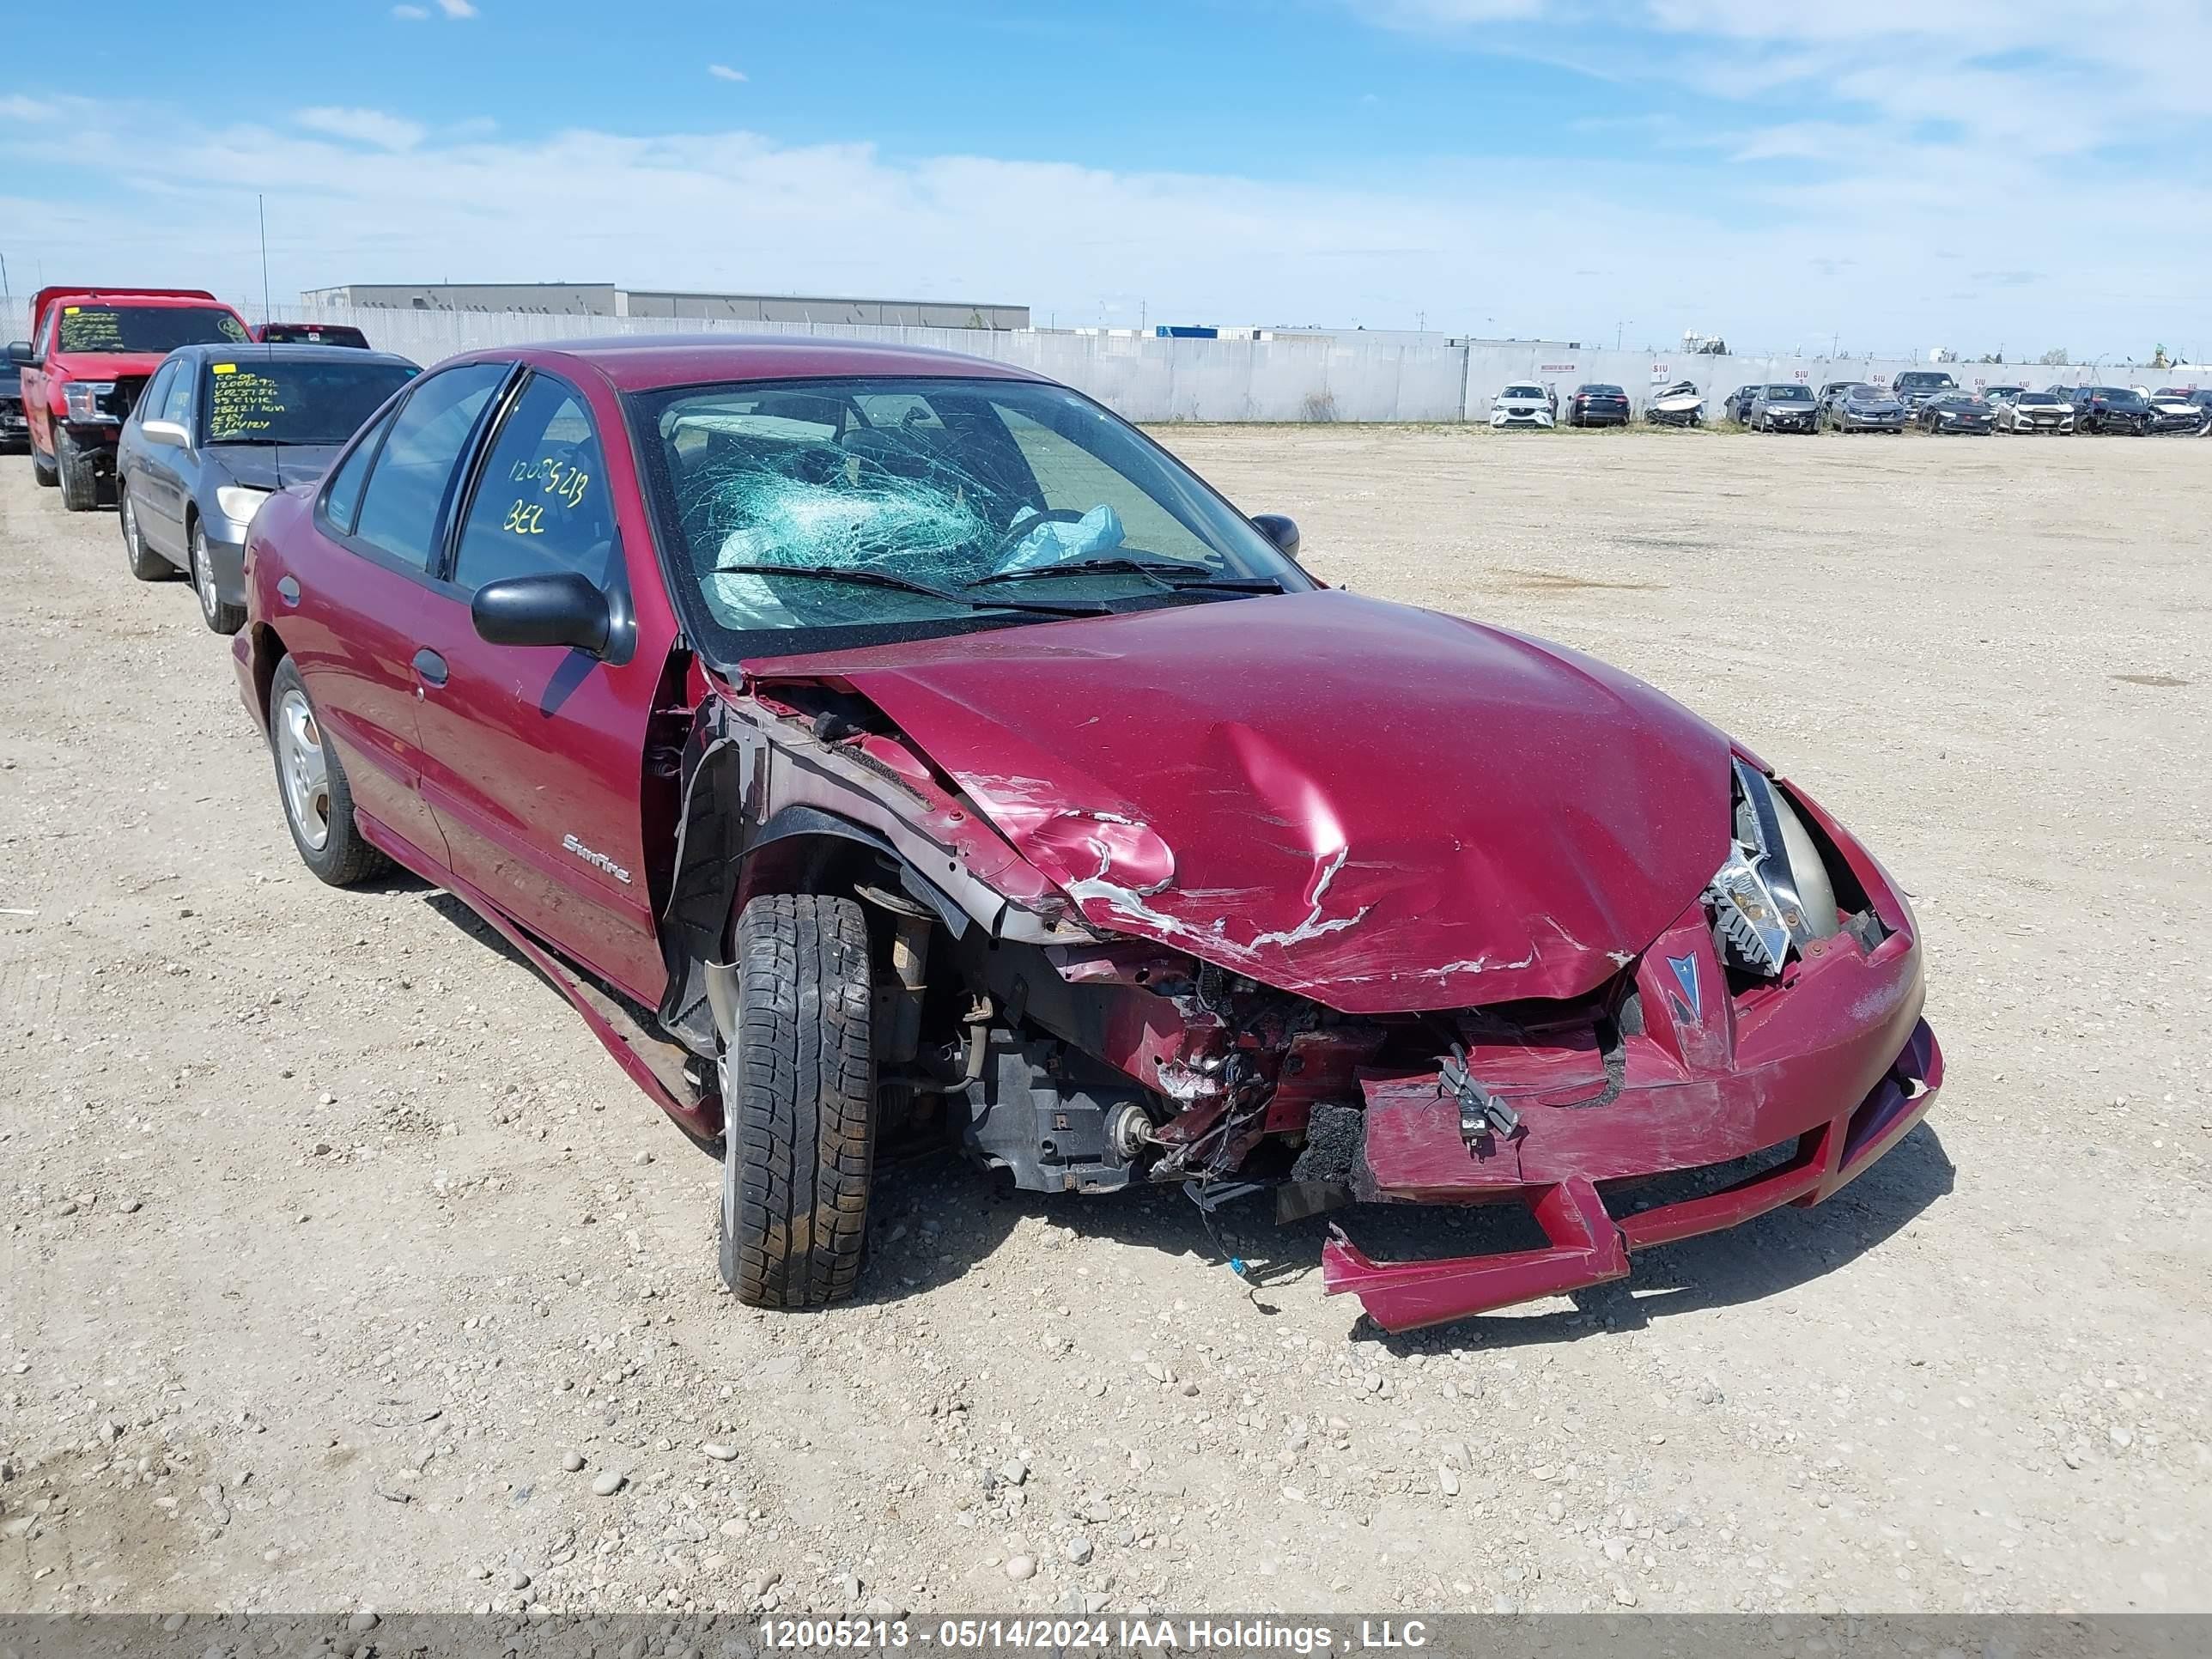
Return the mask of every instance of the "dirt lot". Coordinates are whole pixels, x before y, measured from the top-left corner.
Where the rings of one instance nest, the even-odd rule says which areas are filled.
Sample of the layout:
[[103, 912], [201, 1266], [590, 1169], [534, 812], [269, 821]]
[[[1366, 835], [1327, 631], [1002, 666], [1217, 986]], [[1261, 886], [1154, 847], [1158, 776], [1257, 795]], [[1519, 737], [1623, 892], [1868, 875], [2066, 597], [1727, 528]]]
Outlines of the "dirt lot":
[[0, 1608], [976, 1607], [1868, 1609], [2202, 1609], [2212, 1605], [2212, 1088], [2204, 1032], [2212, 1012], [2212, 444], [1244, 428], [1166, 434], [1244, 507], [1293, 513], [1326, 578], [1533, 629], [1620, 662], [1720, 720], [1852, 823], [1917, 896], [1951, 1081], [1929, 1124], [1835, 1202], [1648, 1255], [1625, 1285], [1395, 1342], [1319, 1288], [1316, 1230], [1237, 1224], [1258, 1289], [1218, 1265], [1184, 1200], [1007, 1201], [951, 1162], [886, 1177], [878, 1254], [859, 1303], [814, 1318], [740, 1310], [713, 1273], [714, 1172], [626, 1082], [557, 998], [452, 901], [410, 882], [346, 896], [307, 878], [285, 836], [265, 754], [186, 589], [129, 580], [112, 514], [67, 518], [19, 457], [0, 460], [0, 556], [10, 597], [0, 679]]

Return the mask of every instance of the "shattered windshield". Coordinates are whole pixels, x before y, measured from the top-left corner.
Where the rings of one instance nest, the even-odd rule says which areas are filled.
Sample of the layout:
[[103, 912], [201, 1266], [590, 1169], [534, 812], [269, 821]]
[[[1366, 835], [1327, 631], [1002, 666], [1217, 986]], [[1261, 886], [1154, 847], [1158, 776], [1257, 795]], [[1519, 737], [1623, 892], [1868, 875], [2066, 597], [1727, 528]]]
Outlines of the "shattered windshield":
[[672, 390], [637, 398], [641, 435], [656, 453], [658, 482], [684, 608], [732, 640], [731, 654], [771, 653], [1158, 604], [1207, 602], [1312, 586], [1260, 532], [1160, 447], [1081, 395], [1052, 385], [1017, 380], [895, 378], [750, 383]]

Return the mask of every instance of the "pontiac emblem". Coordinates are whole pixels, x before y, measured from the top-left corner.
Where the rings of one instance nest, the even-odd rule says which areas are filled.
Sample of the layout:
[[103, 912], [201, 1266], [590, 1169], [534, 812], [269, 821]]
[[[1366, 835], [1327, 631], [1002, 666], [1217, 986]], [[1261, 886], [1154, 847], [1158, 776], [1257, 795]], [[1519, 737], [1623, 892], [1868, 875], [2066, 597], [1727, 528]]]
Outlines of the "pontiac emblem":
[[1666, 961], [1681, 990], [1686, 1010], [1692, 1022], [1702, 1018], [1702, 1002], [1698, 961], [1694, 954], [1678, 957], [1668, 957]]

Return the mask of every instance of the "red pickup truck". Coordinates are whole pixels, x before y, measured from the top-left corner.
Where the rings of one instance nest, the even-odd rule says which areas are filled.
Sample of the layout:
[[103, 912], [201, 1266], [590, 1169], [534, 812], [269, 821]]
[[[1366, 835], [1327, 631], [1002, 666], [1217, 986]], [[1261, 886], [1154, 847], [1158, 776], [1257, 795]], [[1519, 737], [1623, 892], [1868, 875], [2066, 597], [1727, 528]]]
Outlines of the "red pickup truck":
[[40, 289], [31, 303], [31, 339], [8, 346], [9, 363], [20, 371], [22, 404], [37, 482], [62, 489], [66, 509], [88, 512], [97, 504], [100, 479], [112, 477], [117, 439], [142, 387], [168, 352], [180, 345], [247, 341], [250, 331], [239, 313], [204, 290], [54, 287]]

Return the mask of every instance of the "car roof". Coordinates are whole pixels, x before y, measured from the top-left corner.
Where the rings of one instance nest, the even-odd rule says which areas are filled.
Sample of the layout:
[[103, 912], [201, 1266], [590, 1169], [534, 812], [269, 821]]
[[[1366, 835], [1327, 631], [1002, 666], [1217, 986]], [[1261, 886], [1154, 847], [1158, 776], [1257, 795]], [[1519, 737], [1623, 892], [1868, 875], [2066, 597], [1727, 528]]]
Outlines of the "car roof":
[[228, 361], [297, 362], [331, 362], [354, 364], [382, 363], [407, 368], [416, 367], [411, 360], [398, 354], [352, 348], [296, 343], [246, 341], [226, 343], [200, 343], [176, 348], [168, 356], [196, 361], [218, 357]]
[[856, 376], [988, 378], [1048, 383], [1048, 378], [1020, 368], [960, 353], [901, 344], [809, 336], [717, 336], [609, 337], [468, 352], [449, 361], [524, 361], [552, 369], [592, 370], [617, 392], [637, 392], [709, 383]]

